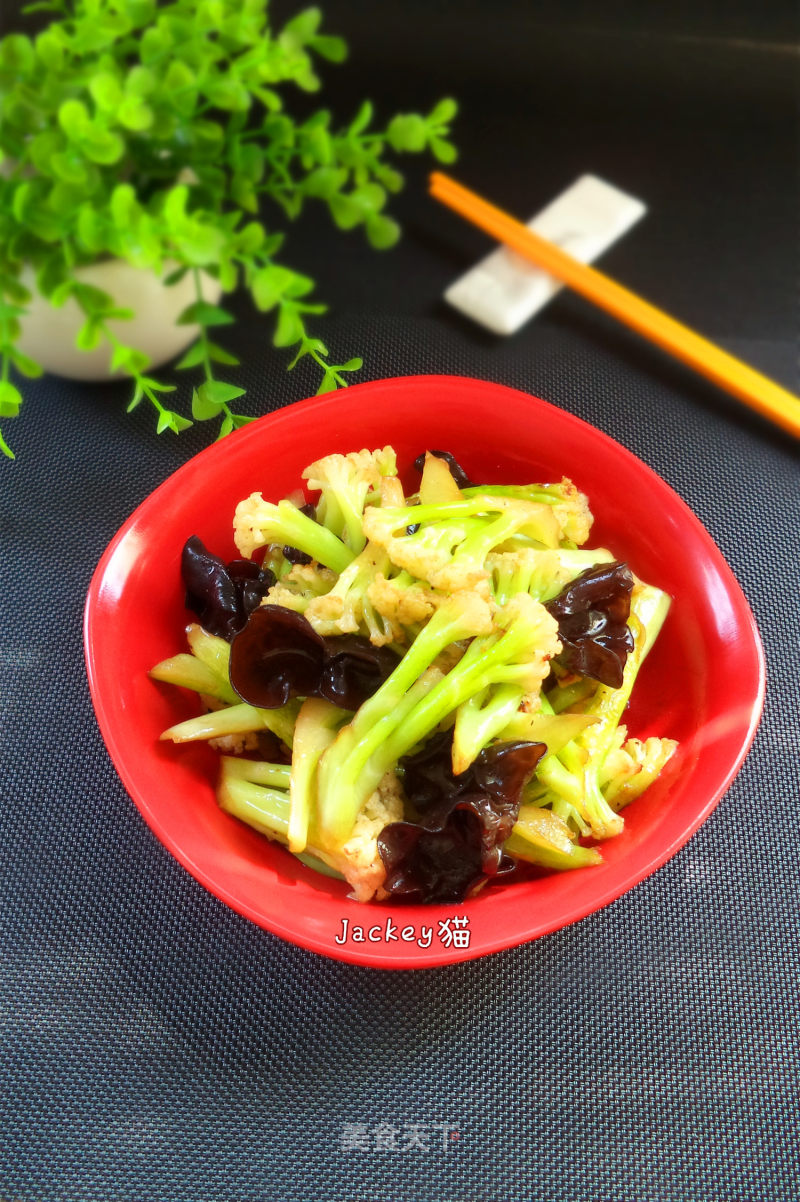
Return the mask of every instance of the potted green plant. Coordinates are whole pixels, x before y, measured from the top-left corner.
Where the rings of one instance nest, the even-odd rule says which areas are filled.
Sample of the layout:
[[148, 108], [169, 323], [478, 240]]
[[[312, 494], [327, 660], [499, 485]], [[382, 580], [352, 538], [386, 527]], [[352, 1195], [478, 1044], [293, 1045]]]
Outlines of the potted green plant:
[[[294, 219], [308, 201], [326, 204], [335, 225], [346, 230], [361, 226], [375, 249], [393, 245], [400, 230], [385, 208], [404, 180], [389, 160], [393, 152], [429, 152], [445, 163], [456, 156], [448, 137], [455, 102], [441, 100], [427, 116], [401, 113], [376, 130], [369, 101], [342, 130], [324, 108], [297, 120], [287, 108], [287, 92], [317, 90], [316, 59], [341, 62], [347, 53], [343, 39], [320, 32], [321, 11], [306, 8], [276, 32], [269, 24], [266, 0], [46, 0], [25, 10], [51, 13], [49, 25], [35, 37], [15, 32], [0, 40], [0, 418], [16, 417], [21, 404], [20, 376], [37, 376], [44, 367], [90, 379], [106, 373], [130, 376], [134, 388], [129, 409], [146, 400], [156, 411], [158, 431], [183, 429], [193, 421], [215, 421], [220, 436], [251, 420], [231, 408], [245, 390], [221, 375], [238, 362], [221, 344], [216, 328], [234, 321], [219, 298], [244, 287], [259, 310], [275, 315], [272, 343], [291, 352], [291, 366], [308, 356], [320, 367], [322, 392], [343, 385], [362, 360], [333, 364], [325, 344], [307, 330], [307, 318], [325, 311], [311, 296], [314, 281], [281, 262], [282, 230], [267, 224], [265, 200], [279, 218]], [[196, 370], [201, 378], [191, 392], [191, 417], [168, 403], [174, 387], [158, 380], [152, 370], [178, 352], [190, 344], [177, 367]], [[148, 346], [148, 319], [162, 339]], [[14, 457], [1, 433], [0, 450]]]

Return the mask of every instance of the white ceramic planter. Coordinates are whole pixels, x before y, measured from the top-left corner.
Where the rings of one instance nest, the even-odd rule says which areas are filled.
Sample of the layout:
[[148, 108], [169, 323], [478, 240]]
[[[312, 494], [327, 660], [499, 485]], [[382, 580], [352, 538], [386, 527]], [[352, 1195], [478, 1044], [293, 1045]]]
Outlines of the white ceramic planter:
[[[119, 306], [133, 310], [135, 316], [130, 320], [109, 322], [109, 327], [122, 342], [146, 353], [153, 367], [158, 367], [181, 353], [198, 336], [198, 326], [177, 325], [176, 321], [181, 312], [196, 299], [194, 282], [191, 272], [175, 285], [168, 286], [152, 273], [115, 258], [76, 269], [76, 277], [107, 292]], [[70, 298], [61, 308], [55, 308], [35, 290], [33, 272], [25, 271], [22, 281], [34, 294], [22, 323], [19, 350], [41, 364], [46, 371], [69, 378], [84, 380], [108, 380], [114, 376], [110, 365], [112, 349], [104, 344], [90, 352], [79, 351], [74, 343], [85, 318], [77, 303]], [[203, 298], [215, 304], [221, 293], [219, 282], [202, 273], [201, 283]], [[165, 265], [166, 276], [175, 265]]]

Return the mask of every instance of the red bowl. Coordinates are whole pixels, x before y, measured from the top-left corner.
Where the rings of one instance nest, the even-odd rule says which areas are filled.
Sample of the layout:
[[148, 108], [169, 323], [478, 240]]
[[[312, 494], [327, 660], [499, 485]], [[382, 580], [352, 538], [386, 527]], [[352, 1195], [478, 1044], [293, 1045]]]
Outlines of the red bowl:
[[[763, 703], [764, 660], [753, 616], [735, 579], [707, 532], [679, 497], [645, 465], [613, 440], [566, 412], [516, 390], [467, 377], [423, 376], [379, 381], [303, 401], [261, 419], [197, 455], [156, 489], [126, 522], [103, 555], [90, 585], [85, 612], [85, 647], [92, 698], [103, 738], [125, 786], [154, 833], [195, 878], [238, 913], [296, 945], [344, 961], [384, 968], [428, 967], [464, 960], [517, 945], [572, 923], [616, 899], [670, 858], [705, 820], [736, 774], [752, 741]], [[164, 744], [157, 736], [168, 726], [198, 711], [190, 694], [149, 680], [148, 668], [185, 647], [186, 613], [178, 570], [182, 545], [194, 533], [223, 558], [233, 557], [232, 516], [237, 501], [256, 490], [275, 501], [298, 487], [302, 468], [323, 454], [392, 444], [404, 466], [426, 447], [451, 450], [474, 480], [525, 483], [570, 476], [589, 497], [595, 520], [591, 545], [607, 545], [643, 579], [669, 592], [675, 600], [659, 639], [642, 670], [626, 720], [632, 736], [665, 735], [679, 740], [680, 749], [657, 782], [625, 811], [625, 831], [603, 846], [603, 866], [495, 885], [463, 905], [412, 906], [384, 903], [363, 906], [348, 899], [346, 884], [319, 875], [217, 807], [214, 794], [216, 755], [206, 746]]]

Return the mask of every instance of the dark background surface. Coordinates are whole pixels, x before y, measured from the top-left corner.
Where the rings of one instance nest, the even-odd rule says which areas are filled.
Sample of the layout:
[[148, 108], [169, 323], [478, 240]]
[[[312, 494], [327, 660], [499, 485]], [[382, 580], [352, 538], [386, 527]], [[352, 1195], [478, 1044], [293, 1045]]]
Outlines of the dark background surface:
[[[448, 283], [487, 251], [487, 241], [425, 197], [426, 166], [413, 161], [394, 209], [406, 232], [400, 248], [380, 256], [310, 213], [291, 234], [286, 259], [314, 276], [332, 311], [319, 328], [338, 360], [364, 353], [363, 379], [428, 372], [471, 374], [529, 390], [593, 422], [642, 457], [688, 501], [723, 550], [753, 606], [767, 652], [769, 688], [764, 720], [744, 769], [707, 824], [669, 864], [605, 911], [535, 943], [474, 963], [413, 974], [389, 974], [335, 964], [287, 945], [226, 910], [169, 857], [143, 824], [111, 767], [92, 716], [79, 639], [83, 600], [93, 568], [112, 534], [149, 491], [205, 443], [204, 428], [156, 438], [144, 407], [125, 417], [125, 389], [43, 380], [31, 387], [22, 418], [9, 426], [18, 461], [0, 468], [0, 664], [3, 930], [0, 951], [0, 1197], [3, 1202], [318, 1200], [322, 1202], [597, 1202], [783, 1199], [798, 1197], [797, 848], [797, 445], [571, 297], [563, 296], [511, 340], [498, 341], [448, 311], [439, 298]], [[589, 170], [645, 199], [649, 215], [602, 260], [605, 270], [796, 390], [798, 379], [797, 19], [795, 5], [496, 4], [333, 2], [324, 4], [328, 27], [350, 40], [350, 64], [326, 71], [327, 101], [344, 118], [368, 95], [384, 115], [459, 97], [457, 177], [523, 217]], [[270, 328], [244, 306], [227, 342], [243, 357], [250, 412], [264, 412], [313, 392], [316, 382], [269, 350]], [[441, 1124], [458, 1135], [445, 1150], [344, 1151], [345, 1124], [379, 1124]], [[1, 30], [11, 25], [16, 6], [2, 0]]]

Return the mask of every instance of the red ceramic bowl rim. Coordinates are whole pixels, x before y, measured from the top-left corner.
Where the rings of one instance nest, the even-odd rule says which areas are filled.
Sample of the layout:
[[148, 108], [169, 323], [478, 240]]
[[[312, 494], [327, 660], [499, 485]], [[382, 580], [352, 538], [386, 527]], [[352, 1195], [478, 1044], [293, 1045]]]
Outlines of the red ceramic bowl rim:
[[[90, 692], [100, 732], [116, 769], [132, 800], [157, 838], [200, 884], [240, 915], [289, 942], [342, 962], [384, 969], [433, 968], [502, 951], [566, 927], [609, 905], [658, 869], [683, 847], [715, 808], [737, 774], [753, 742], [763, 709], [765, 690], [764, 651], [752, 611], [736, 579], [716, 544], [686, 503], [657, 473], [613, 438], [561, 408], [521, 390], [471, 377], [427, 374], [387, 378], [349, 386], [348, 397], [378, 388], [395, 387], [409, 388], [444, 382], [455, 383], [473, 391], [483, 389], [496, 398], [503, 393], [555, 414], [567, 431], [571, 427], [590, 431], [596, 441], [646, 477], [656, 497], [660, 493], [690, 523], [727, 587], [727, 594], [738, 619], [740, 632], [747, 635], [756, 661], [748, 723], [738, 749], [702, 805], [678, 835], [621, 881], [617, 880], [601, 895], [593, 894], [558, 917], [537, 926], [534, 933], [498, 931], [495, 937], [483, 938], [480, 946], [431, 950], [422, 958], [412, 945], [409, 954], [387, 954], [380, 945], [347, 945], [340, 947], [274, 920], [268, 921], [196, 864], [167, 830], [142, 793], [104, 701], [92, 637], [96, 615], [100, 613], [100, 594], [106, 572], [120, 543], [187, 470], [194, 470], [204, 461], [213, 462], [224, 444], [216, 443], [199, 452], [158, 485], [132, 513], [108, 545], [92, 575], [84, 611], [84, 648]], [[325, 409], [337, 394], [330, 393], [291, 403], [262, 417], [228, 437], [240, 441], [263, 438], [265, 427], [289, 419], [300, 410]], [[439, 907], [429, 907], [433, 920]]]

